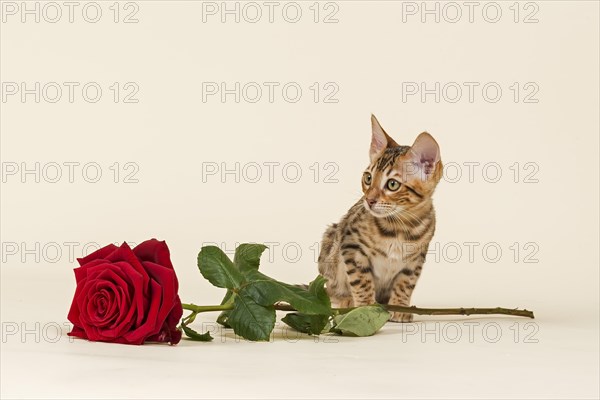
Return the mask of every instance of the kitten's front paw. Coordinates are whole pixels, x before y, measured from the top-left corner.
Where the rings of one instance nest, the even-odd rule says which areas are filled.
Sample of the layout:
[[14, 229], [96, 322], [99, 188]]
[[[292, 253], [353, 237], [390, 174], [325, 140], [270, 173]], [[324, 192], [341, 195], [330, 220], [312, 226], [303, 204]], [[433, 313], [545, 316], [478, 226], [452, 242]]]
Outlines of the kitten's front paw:
[[331, 303], [332, 307], [337, 308], [349, 308], [354, 306], [352, 297], [342, 298], [338, 298], [334, 297], [332, 298], [331, 299]]
[[413, 321], [413, 314], [408, 313], [394, 312], [390, 312], [390, 316], [389, 321], [393, 322], [408, 323]]

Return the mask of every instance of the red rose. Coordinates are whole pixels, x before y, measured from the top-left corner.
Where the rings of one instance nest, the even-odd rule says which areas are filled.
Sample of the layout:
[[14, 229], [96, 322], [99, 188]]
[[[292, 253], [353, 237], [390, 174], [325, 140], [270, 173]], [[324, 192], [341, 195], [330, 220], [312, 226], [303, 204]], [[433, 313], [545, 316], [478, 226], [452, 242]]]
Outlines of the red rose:
[[152, 239], [137, 245], [133, 250], [125, 243], [118, 247], [111, 244], [83, 258], [77, 259], [81, 267], [74, 269], [77, 286], [68, 318], [75, 325], [69, 335], [96, 341], [130, 344], [142, 344], [147, 341], [177, 343], [181, 340], [181, 331], [176, 328], [183, 312], [178, 293], [178, 281], [170, 259], [170, 252], [165, 242]]

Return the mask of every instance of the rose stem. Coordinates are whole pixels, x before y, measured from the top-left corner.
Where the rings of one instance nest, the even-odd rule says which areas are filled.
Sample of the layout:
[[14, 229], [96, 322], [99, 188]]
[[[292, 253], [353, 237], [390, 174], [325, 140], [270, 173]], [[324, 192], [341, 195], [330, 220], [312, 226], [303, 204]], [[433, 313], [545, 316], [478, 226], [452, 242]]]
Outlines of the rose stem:
[[[392, 305], [382, 305], [389, 311], [395, 311], [399, 312], [423, 315], [481, 315], [498, 314], [534, 318], [533, 312], [528, 310], [510, 309], [498, 307], [493, 308], [421, 308], [413, 306], [407, 307]], [[183, 309], [189, 310], [196, 313], [214, 311], [224, 311], [233, 309], [234, 305], [232, 304], [205, 306], [199, 306], [192, 304], [186, 304], [182, 304]], [[298, 311], [290, 305], [285, 304], [275, 304], [274, 309], [282, 311]], [[334, 314], [342, 314], [350, 311], [354, 308], [333, 308]]]

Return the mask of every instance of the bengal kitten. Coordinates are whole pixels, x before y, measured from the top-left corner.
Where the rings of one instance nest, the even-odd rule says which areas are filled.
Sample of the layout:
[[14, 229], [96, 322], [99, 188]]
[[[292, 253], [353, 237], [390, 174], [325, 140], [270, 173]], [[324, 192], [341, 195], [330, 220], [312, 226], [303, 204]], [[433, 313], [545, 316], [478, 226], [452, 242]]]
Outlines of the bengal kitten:
[[[435, 230], [435, 215], [431, 197], [442, 175], [442, 165], [438, 144], [430, 134], [423, 132], [416, 139], [412, 146], [401, 146], [388, 136], [375, 117], [371, 115], [372, 135], [370, 151], [370, 164], [362, 176], [362, 190], [364, 195], [348, 212], [339, 223], [331, 225], [324, 234], [319, 257], [319, 272], [328, 279], [327, 290], [335, 306], [340, 307], [362, 306], [374, 303], [409, 306], [411, 296], [422, 270], [428, 247]], [[412, 322], [412, 314], [391, 312], [390, 321], [401, 322]]]

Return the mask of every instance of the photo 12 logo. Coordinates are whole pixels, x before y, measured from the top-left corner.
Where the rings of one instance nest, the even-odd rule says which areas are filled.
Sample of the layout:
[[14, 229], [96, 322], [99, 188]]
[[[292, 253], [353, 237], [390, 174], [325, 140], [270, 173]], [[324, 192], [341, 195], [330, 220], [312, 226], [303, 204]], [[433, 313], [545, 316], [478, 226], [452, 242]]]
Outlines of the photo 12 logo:
[[336, 2], [307, 2], [303, 1], [299, 2], [289, 2], [267, 1], [263, 2], [247, 1], [224, 1], [220, 2], [206, 1], [202, 1], [202, 23], [247, 23], [251, 24], [262, 23], [271, 23], [281, 22], [294, 24], [304, 20], [316, 23], [335, 24], [339, 22], [339, 18], [340, 5]]
[[[536, 264], [540, 262], [539, 258], [540, 246], [536, 241], [510, 242], [504, 242], [490, 241], [484, 242], [472, 240], [474, 241], [450, 242], [433, 241], [428, 244], [420, 245], [408, 242], [404, 243], [399, 247], [402, 254], [402, 260], [411, 259], [414, 254], [425, 252], [428, 264], [438, 264], [442, 265], [451, 264], [495, 264], [501, 261], [510, 261], [516, 264]], [[280, 264], [298, 264], [315, 265], [320, 262], [337, 264], [339, 260], [333, 253], [330, 258], [320, 258], [321, 242], [301, 242], [290, 241], [286, 242], [265, 240], [261, 242], [267, 247], [263, 257], [265, 262]], [[203, 242], [201, 246], [216, 246], [229, 256], [233, 256], [240, 243], [220, 242]]]
[[47, 23], [51, 24], [62, 23], [72, 23], [82, 22], [95, 24], [104, 20], [116, 23], [135, 24], [139, 22], [138, 15], [140, 8], [139, 3], [135, 2], [108, 1], [90, 2], [66, 1], [61, 2], [49, 1], [22, 1], [18, 2], [12, 1], [2, 1], [0, 5], [1, 19], [2, 23]]
[[[103, 246], [96, 242], [91, 242], [83, 243], [75, 241], [65, 241], [61, 242], [53, 241], [42, 242], [38, 241], [34, 242], [16, 241], [2, 241], [0, 246], [1, 250], [1, 260], [3, 264], [11, 263], [11, 265], [18, 263], [24, 264], [29, 263], [55, 264], [58, 263], [72, 264], [76, 262], [77, 258], [83, 258], [103, 247]], [[130, 241], [126, 243], [133, 249], [137, 244]], [[120, 246], [123, 242], [112, 242], [116, 246]]]
[[494, 2], [464, 1], [465, 2], [445, 1], [422, 1], [418, 2], [410, 1], [404, 1], [401, 3], [402, 11], [402, 23], [414, 22], [425, 23], [475, 23], [480, 22], [494, 24], [503, 20], [509, 20], [514, 23], [534, 24], [539, 22], [538, 15], [540, 8], [537, 2], [508, 1]]
[[82, 82], [17, 82], [3, 81], [1, 85], [1, 99], [2, 103], [16, 102], [25, 103], [31, 102], [38, 103], [73, 103], [78, 102], [93, 103], [97, 103], [101, 101], [103, 97], [108, 101], [116, 103], [138, 103], [139, 100], [137, 96], [140, 89], [136, 82], [127, 82], [125, 83], [113, 82], [109, 85], [104, 85], [94, 81]]
[[539, 332], [539, 325], [534, 322], [515, 322], [507, 327], [503, 324], [495, 322], [461, 321], [463, 322], [435, 322], [428, 321], [402, 325], [401, 337], [402, 343], [415, 342], [425, 343], [429, 342], [454, 344], [455, 343], [484, 343], [493, 344], [501, 342], [528, 344], [536, 344], [540, 342], [537, 336]]
[[202, 96], [202, 103], [216, 102], [225, 103], [231, 102], [238, 103], [273, 103], [277, 102], [294, 103], [298, 103], [303, 99], [317, 103], [339, 103], [338, 93], [340, 89], [339, 85], [335, 82], [314, 82], [308, 85], [292, 81], [282, 82], [238, 82], [203, 82], [201, 90]]
[[66, 340], [73, 343], [74, 338], [66, 335], [72, 328], [72, 324], [68, 322], [27, 322], [23, 321], [17, 322], [13, 322], [3, 321], [1, 325], [2, 332], [1, 335], [3, 344], [14, 342], [23, 343], [56, 343], [62, 340]]
[[458, 183], [469, 183], [482, 182], [494, 184], [503, 181], [511, 181], [515, 183], [536, 184], [540, 182], [538, 175], [540, 170], [540, 166], [537, 162], [531, 161], [520, 162], [516, 161], [509, 165], [493, 161], [482, 162], [476, 161], [469, 161], [457, 162], [452, 161], [445, 162], [442, 177], [443, 181], [451, 184]]
[[315, 162], [309, 165], [304, 165], [298, 162], [283, 162], [271, 161], [255, 162], [203, 162], [201, 167], [202, 179], [202, 183], [214, 182], [229, 183], [295, 183], [305, 180], [309, 180], [315, 183], [338, 183], [339, 179], [336, 176], [340, 169], [338, 164], [334, 162]]
[[474, 103], [478, 102], [493, 103], [498, 103], [503, 99], [517, 103], [539, 103], [538, 95], [540, 88], [536, 82], [513, 82], [509, 84], [504, 84], [492, 81], [482, 82], [473, 81], [463, 82], [426, 82], [422, 81], [420, 82], [402, 82], [401, 89], [401, 99], [403, 103], [413, 102], [430, 103]]
[[58, 162], [54, 161], [44, 162], [24, 162], [7, 161], [1, 163], [1, 177], [2, 183], [47, 183], [51, 184], [62, 183], [77, 183], [81, 182], [90, 183], [97, 183], [102, 181], [104, 176], [104, 181], [110, 181], [114, 183], [139, 183], [139, 179], [137, 175], [140, 170], [140, 166], [135, 162], [116, 162], [108, 164], [103, 164], [93, 161], [84, 162], [74, 161], [68, 161]]

